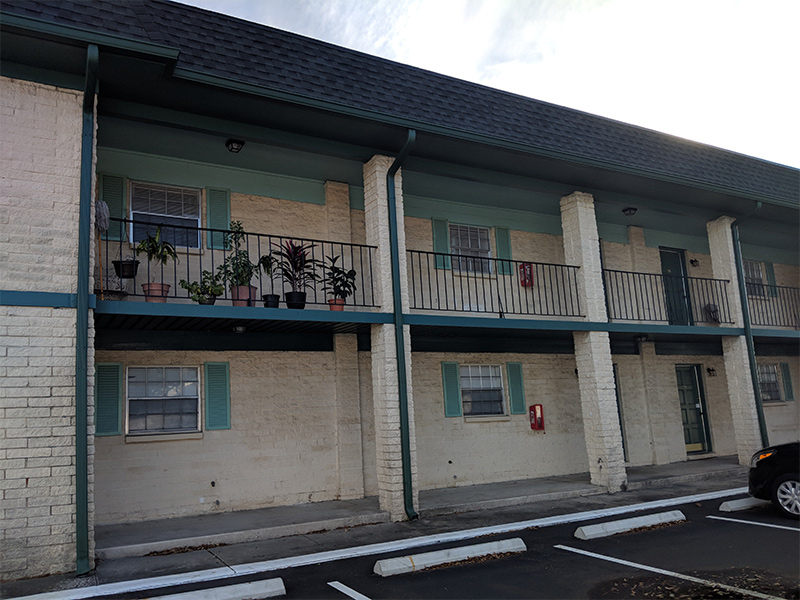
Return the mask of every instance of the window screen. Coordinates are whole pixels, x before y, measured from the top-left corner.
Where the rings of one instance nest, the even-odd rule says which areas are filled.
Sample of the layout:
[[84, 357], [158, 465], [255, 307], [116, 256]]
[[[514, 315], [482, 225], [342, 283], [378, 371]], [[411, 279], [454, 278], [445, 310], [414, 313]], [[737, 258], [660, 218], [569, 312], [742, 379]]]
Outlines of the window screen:
[[454, 259], [452, 268], [465, 271], [480, 273], [491, 273], [491, 261], [486, 259], [491, 258], [491, 250], [489, 232], [488, 228], [450, 224], [450, 245], [451, 253], [463, 257]]
[[746, 291], [749, 296], [764, 296], [765, 293], [762, 267], [761, 261], [745, 260], [743, 262]]
[[500, 365], [461, 365], [459, 371], [463, 410], [464, 416], [487, 415], [504, 415], [504, 399], [501, 369]]
[[135, 244], [150, 235], [154, 235], [160, 225], [162, 238], [175, 246], [194, 248], [199, 247], [200, 204], [200, 190], [195, 189], [131, 182], [131, 219], [133, 223], [132, 239]]
[[780, 383], [777, 364], [759, 364], [757, 367], [759, 386], [763, 402], [780, 401], [782, 400], [780, 393]]
[[128, 434], [136, 434], [199, 431], [199, 375], [197, 367], [129, 367], [127, 375], [128, 418]]

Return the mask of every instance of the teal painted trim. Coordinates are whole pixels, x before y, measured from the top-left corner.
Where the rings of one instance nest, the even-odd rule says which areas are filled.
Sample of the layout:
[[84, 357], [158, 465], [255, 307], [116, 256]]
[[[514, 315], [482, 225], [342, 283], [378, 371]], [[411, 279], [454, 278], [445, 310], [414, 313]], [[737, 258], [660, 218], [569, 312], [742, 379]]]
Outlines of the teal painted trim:
[[681, 249], [700, 254], [710, 255], [710, 251], [707, 237], [698, 237], [648, 229], [644, 228], [645, 246], [654, 248], [665, 247]]
[[195, 304], [172, 304], [168, 302], [164, 304], [141, 302], [97, 300], [96, 314], [186, 317], [226, 319], [321, 322], [379, 324], [393, 323], [392, 315], [388, 313], [344, 311], [340, 312], [323, 309], [318, 310], [309, 308], [301, 310], [278, 308], [219, 306], [203, 306]]
[[773, 338], [783, 338], [800, 340], [800, 331], [796, 330], [787, 330], [765, 329], [754, 329], [751, 330], [754, 337]]
[[427, 219], [442, 219], [466, 225], [489, 227], [499, 226], [522, 231], [555, 235], [562, 235], [560, 216], [534, 213], [517, 210], [467, 204], [446, 200], [409, 195], [404, 195], [404, 213], [406, 217], [413, 217]]
[[83, 90], [85, 81], [83, 77], [67, 73], [49, 70], [11, 62], [3, 61], [0, 71], [0, 74], [5, 77], [34, 82], [74, 90]]
[[654, 180], [679, 184], [726, 194], [730, 194], [792, 208], [798, 208], [795, 202], [753, 195], [751, 192], [698, 181], [692, 178], [669, 175], [645, 169], [636, 168], [613, 162], [589, 159], [528, 144], [519, 143], [432, 124], [366, 110], [296, 94], [287, 93], [248, 83], [180, 68], [175, 68], [173, 76], [191, 81], [316, 108], [380, 123], [394, 125], [427, 133], [431, 133], [503, 149], [552, 158], [576, 164], [612, 170], [621, 173], [647, 177]]
[[356, 210], [365, 210], [364, 186], [349, 185], [349, 192], [350, 208]]
[[607, 323], [580, 321], [532, 320], [525, 319], [494, 318], [459, 316], [404, 314], [404, 322], [409, 325], [499, 329], [516, 329], [562, 331], [604, 331], [612, 333], [644, 333], [678, 335], [717, 336], [739, 336], [744, 334], [743, 328], [720, 328], [716, 327], [659, 325], [632, 323]]
[[180, 53], [179, 49], [168, 46], [146, 42], [109, 34], [105, 34], [72, 26], [57, 24], [47, 21], [2, 12], [2, 25], [7, 28], [14, 28], [52, 35], [58, 37], [86, 42], [90, 44], [101, 45], [176, 61]]
[[744, 244], [741, 244], [743, 258], [748, 260], [767, 261], [775, 264], [779, 264], [795, 266], [800, 266], [800, 256], [796, 251]]
[[123, 435], [123, 404], [122, 400], [123, 382], [123, 363], [95, 363], [95, 436], [98, 437]]
[[262, 172], [183, 159], [108, 148], [98, 148], [97, 172], [116, 173], [124, 173], [128, 178], [155, 183], [201, 188], [221, 188], [245, 194], [290, 200], [321, 205], [325, 204], [324, 182], [279, 174]]
[[92, 44], [87, 47], [86, 70], [86, 81], [83, 98], [80, 175], [77, 290], [76, 315], [76, 356], [75, 379], [76, 411], [76, 480], [76, 574], [81, 575], [89, 572], [91, 568], [89, 551], [88, 434], [88, 348], [89, 326], [89, 269], [91, 242], [91, 211], [94, 180], [94, 111], [99, 61], [99, 51], [97, 45]]
[[627, 226], [598, 222], [597, 225], [599, 237], [602, 241], [623, 244], [629, 244], [628, 230]]
[[209, 431], [214, 430], [229, 430], [231, 426], [230, 381], [230, 367], [228, 362], [206, 362], [204, 366], [205, 402], [205, 429]]
[[[46, 307], [53, 308], [76, 308], [78, 304], [77, 295], [68, 293], [44, 292], [30, 291], [0, 290], [0, 306]], [[93, 309], [96, 307], [96, 297], [90, 294], [88, 308]]]

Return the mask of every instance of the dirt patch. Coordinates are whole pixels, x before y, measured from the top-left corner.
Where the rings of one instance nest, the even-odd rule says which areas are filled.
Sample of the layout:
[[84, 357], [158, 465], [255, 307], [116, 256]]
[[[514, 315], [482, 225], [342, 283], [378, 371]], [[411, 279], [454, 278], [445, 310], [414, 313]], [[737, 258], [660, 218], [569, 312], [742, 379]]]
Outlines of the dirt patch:
[[219, 543], [217, 544], [209, 544], [194, 546], [181, 547], [159, 551], [155, 551], [147, 554], [144, 556], [164, 556], [190, 552], [200, 550], [208, 550], [210, 549], [230, 545], [223, 543]]

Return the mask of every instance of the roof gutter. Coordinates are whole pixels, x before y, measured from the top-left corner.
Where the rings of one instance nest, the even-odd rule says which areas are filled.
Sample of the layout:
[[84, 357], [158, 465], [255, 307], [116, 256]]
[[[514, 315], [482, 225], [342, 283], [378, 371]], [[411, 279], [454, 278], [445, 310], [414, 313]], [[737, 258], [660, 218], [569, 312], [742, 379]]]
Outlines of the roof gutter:
[[99, 60], [98, 45], [90, 44], [87, 48], [86, 71], [83, 101], [80, 178], [78, 250], [78, 271], [76, 295], [76, 356], [75, 379], [76, 414], [76, 571], [79, 576], [91, 570], [89, 551], [88, 490], [88, 345], [89, 323], [89, 271], [91, 236], [91, 208], [93, 180], [94, 122], [94, 110]]
[[746, 216], [735, 220], [731, 225], [738, 286], [743, 315], [744, 334], [746, 342], [752, 384], [761, 439], [762, 447], [770, 446], [763, 408], [763, 404], [758, 378], [757, 367], [746, 286], [738, 225], [744, 220], [751, 217], [762, 208], [762, 202], [757, 202], [753, 210]]
[[397, 363], [401, 442], [401, 452], [404, 506], [406, 514], [412, 520], [418, 518], [413, 501], [413, 491], [411, 474], [410, 429], [408, 403], [407, 374], [405, 355], [404, 327], [401, 288], [397, 208], [395, 186], [395, 176], [401, 165], [413, 146], [416, 138], [416, 131], [409, 128], [406, 142], [387, 172], [387, 200], [389, 215], [389, 223], [393, 306]]

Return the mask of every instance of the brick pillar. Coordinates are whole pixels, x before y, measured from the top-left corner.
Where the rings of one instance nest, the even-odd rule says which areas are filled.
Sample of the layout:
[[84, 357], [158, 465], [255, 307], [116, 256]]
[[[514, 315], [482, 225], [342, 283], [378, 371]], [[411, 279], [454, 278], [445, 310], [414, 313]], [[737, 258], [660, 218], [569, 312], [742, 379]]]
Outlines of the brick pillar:
[[[737, 451], [740, 464], [746, 465], [754, 452], [760, 448], [761, 440], [745, 336], [727, 336], [722, 339], [726, 379]], [[738, 286], [731, 225], [734, 221], [732, 217], [723, 216], [707, 223], [708, 238], [711, 255], [713, 278], [728, 279], [727, 294], [730, 313], [735, 326], [741, 327], [743, 323], [743, 311]]]
[[335, 334], [334, 339], [334, 347], [336, 371], [335, 395], [336, 401], [336, 425], [339, 486], [339, 499], [360, 498], [364, 496], [364, 487], [362, 449], [357, 341], [356, 334]]
[[[394, 521], [406, 519], [403, 498], [403, 492], [398, 379], [394, 325], [372, 325], [371, 344], [373, 398], [375, 422], [376, 457], [378, 488], [381, 509], [388, 511]], [[392, 313], [393, 308], [386, 175], [394, 159], [384, 156], [376, 156], [364, 165], [365, 220], [367, 244], [377, 246], [373, 275], [377, 301], [381, 312]], [[411, 382], [411, 348], [409, 327], [405, 326], [404, 331], [406, 362], [411, 458], [411, 473], [414, 505], [418, 506], [417, 469], [412, 387]], [[404, 312], [408, 310], [408, 287], [405, 279], [406, 261], [401, 171], [395, 177], [401, 278], [401, 299]]]
[[336, 242], [351, 243], [351, 235], [350, 202], [349, 199], [349, 186], [345, 183], [326, 181], [324, 186], [327, 227], [327, 239]]
[[[609, 336], [607, 332], [577, 332], [573, 333], [587, 455], [592, 484], [605, 487], [611, 492], [625, 489], [627, 482], [615, 390]], [[607, 322], [597, 228], [592, 195], [580, 192], [576, 192], [561, 199], [562, 230], [566, 264], [581, 266], [578, 275], [578, 291], [582, 309], [588, 321]]]

